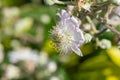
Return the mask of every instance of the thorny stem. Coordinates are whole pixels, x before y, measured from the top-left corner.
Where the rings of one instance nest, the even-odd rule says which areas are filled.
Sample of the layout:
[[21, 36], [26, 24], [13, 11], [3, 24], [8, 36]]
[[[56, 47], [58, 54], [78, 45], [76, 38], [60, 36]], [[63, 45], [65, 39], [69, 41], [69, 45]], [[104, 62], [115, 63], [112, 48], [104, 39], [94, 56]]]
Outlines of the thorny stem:
[[101, 35], [101, 34], [107, 30], [107, 28], [104, 28], [104, 29], [95, 34], [95, 36]]
[[[111, 24], [115, 22], [116, 21], [112, 22], [111, 20], [112, 23], [107, 23], [110, 22], [109, 17], [109, 16], [111, 13], [113, 9], [113, 6], [109, 6], [111, 7], [108, 7], [108, 9], [107, 13], [106, 13], [104, 18], [106, 23], [105, 24], [106, 28], [110, 29], [110, 30], [119, 36], [120, 36], [120, 32], [115, 29], [115, 25], [113, 24]], [[120, 22], [119, 23], [120, 25]]]
[[100, 21], [105, 25], [105, 29], [104, 29], [101, 31], [95, 34], [95, 35], [99, 35], [106, 31], [108, 29], [109, 29], [113, 32], [119, 36], [120, 36], [120, 32], [115, 29], [115, 26], [119, 25], [120, 23], [119, 21], [114, 21], [109, 19], [109, 16], [114, 8], [115, 7], [112, 6], [108, 7], [108, 9], [104, 17], [105, 18]]
[[120, 32], [116, 30], [114, 26], [110, 25], [106, 25], [106, 27], [116, 34], [120, 36]]

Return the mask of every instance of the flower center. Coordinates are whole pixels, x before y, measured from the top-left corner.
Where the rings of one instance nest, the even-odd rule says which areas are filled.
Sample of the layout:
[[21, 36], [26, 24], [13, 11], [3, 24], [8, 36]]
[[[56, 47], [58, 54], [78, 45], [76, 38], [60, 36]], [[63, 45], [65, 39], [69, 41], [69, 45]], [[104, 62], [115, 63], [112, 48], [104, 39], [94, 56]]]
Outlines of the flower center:
[[63, 33], [60, 35], [60, 39], [62, 40], [60, 40], [62, 45], [69, 46], [71, 45], [73, 38], [69, 33], [65, 32], [66, 33]]

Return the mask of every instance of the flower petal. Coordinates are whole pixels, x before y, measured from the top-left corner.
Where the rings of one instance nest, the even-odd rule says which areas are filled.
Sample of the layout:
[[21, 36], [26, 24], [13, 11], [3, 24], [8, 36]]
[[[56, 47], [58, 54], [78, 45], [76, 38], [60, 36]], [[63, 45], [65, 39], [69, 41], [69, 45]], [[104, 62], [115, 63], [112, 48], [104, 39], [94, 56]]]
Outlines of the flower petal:
[[76, 20], [78, 19], [72, 16], [70, 19], [73, 24], [77, 27], [79, 27], [80, 23], [80, 21]]
[[66, 19], [70, 18], [70, 14], [65, 10], [62, 10], [61, 13], [61, 20], [64, 21]]
[[85, 40], [82, 32], [80, 29], [76, 29], [78, 30], [74, 30], [74, 34], [73, 35], [76, 43], [77, 41], [78, 45], [79, 46], [84, 43]]
[[77, 55], [82, 56], [83, 56], [82, 52], [80, 50], [77, 46], [73, 46], [72, 49]]

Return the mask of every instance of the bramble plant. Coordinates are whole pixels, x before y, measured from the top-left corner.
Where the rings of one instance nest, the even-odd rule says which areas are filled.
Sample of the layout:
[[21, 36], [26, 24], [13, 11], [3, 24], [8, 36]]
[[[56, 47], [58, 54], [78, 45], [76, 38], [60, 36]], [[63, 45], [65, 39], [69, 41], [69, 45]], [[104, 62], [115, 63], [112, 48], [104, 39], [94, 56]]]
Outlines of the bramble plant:
[[60, 53], [71, 53], [71, 51], [73, 51], [79, 55], [83, 55], [82, 54], [78, 48], [78, 47], [84, 43], [85, 44], [90, 42], [94, 42], [95, 46], [104, 49], [108, 49], [112, 47], [112, 41], [103, 37], [101, 40], [100, 37], [104, 32], [111, 32], [115, 34], [117, 38], [117, 40], [113, 39], [114, 43], [119, 44], [116, 46], [119, 46], [120, 40], [120, 32], [115, 28], [120, 27], [120, 0], [83, 0], [73, 0], [65, 2], [64, 1], [54, 0], [45, 0], [46, 4], [51, 5], [57, 4], [61, 5], [65, 5], [67, 7], [64, 9], [58, 9], [58, 10], [56, 14], [57, 20], [56, 26], [50, 31], [52, 40], [55, 45], [59, 49]]
[[120, 80], [120, 0], [0, 0], [0, 80]]

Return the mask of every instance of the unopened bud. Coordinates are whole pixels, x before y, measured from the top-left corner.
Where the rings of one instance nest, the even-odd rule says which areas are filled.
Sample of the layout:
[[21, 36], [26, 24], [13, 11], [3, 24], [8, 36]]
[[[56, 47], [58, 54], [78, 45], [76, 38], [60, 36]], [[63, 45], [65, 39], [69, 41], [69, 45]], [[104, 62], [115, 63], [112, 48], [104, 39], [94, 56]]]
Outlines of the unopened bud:
[[110, 40], [104, 39], [102, 39], [99, 43], [99, 47], [103, 49], [107, 49], [111, 48], [112, 45]]
[[92, 39], [92, 35], [88, 33], [87, 33], [84, 35], [85, 39], [85, 43], [87, 43], [91, 41]]

